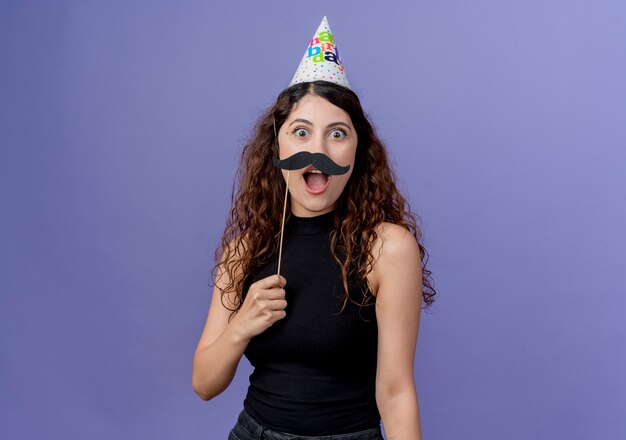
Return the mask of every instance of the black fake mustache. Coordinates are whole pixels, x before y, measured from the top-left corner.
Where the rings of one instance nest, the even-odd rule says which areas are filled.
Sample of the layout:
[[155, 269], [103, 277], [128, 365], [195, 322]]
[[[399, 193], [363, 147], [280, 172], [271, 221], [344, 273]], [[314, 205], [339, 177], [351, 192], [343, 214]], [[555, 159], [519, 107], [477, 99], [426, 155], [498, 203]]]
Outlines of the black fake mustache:
[[328, 156], [322, 153], [311, 153], [307, 151], [301, 151], [280, 161], [277, 157], [272, 157], [273, 163], [277, 168], [288, 170], [295, 170], [303, 168], [311, 164], [317, 169], [323, 173], [330, 175], [339, 175], [347, 173], [351, 165], [341, 166], [336, 163]]

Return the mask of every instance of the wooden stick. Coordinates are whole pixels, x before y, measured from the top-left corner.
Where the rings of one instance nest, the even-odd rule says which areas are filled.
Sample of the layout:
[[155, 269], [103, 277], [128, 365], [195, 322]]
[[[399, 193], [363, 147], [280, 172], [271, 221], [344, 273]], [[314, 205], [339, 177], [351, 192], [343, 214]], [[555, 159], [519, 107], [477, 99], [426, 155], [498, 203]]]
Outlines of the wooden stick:
[[280, 275], [281, 259], [282, 253], [283, 235], [285, 219], [286, 210], [288, 194], [289, 182], [290, 170], [287, 170], [286, 188], [285, 193], [283, 212], [281, 228], [280, 239], [279, 251], [278, 266], [277, 275]]

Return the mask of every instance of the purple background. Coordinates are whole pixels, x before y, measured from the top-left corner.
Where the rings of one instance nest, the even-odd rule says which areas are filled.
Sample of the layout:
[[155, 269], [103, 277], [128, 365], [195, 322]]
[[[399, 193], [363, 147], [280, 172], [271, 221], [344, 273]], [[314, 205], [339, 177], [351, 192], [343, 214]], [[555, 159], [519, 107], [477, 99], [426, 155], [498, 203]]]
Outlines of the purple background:
[[224, 439], [242, 405], [250, 368], [244, 358], [231, 388], [210, 402], [202, 402], [191, 389], [192, 357], [210, 305], [209, 280], [213, 251], [223, 227], [239, 150], [259, 114], [289, 82], [310, 38], [325, 14], [341, 49], [348, 76], [384, 140], [413, 209], [421, 215], [439, 300], [431, 313], [422, 313], [415, 372], [425, 439], [626, 439], [626, 4], [622, 1], [538, 0], [519, 2], [489, 0], [375, 3], [353, 2], [303, 2], [5, 1], [0, 2], [0, 279], [0, 437], [4, 439]]

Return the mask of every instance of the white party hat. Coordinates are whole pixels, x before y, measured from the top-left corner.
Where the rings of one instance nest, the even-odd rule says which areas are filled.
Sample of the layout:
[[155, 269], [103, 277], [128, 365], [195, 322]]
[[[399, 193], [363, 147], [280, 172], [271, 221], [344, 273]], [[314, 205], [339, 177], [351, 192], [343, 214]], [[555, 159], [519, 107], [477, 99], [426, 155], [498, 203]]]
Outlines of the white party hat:
[[290, 86], [297, 83], [321, 80], [332, 82], [343, 86], [349, 88], [349, 83], [332, 33], [328, 24], [326, 16], [324, 16], [316, 32], [310, 41], [308, 46], [298, 68], [291, 81]]

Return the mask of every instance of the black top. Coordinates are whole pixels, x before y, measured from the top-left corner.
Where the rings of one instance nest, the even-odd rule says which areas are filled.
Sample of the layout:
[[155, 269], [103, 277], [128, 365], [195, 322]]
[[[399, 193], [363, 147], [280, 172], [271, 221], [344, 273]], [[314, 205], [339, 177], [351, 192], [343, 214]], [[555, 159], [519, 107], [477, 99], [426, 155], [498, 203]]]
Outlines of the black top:
[[[281, 274], [286, 280], [287, 316], [250, 341], [244, 354], [255, 368], [251, 376], [244, 407], [257, 420], [275, 430], [306, 436], [331, 435], [366, 430], [380, 425], [380, 418], [375, 399], [375, 382], [377, 351], [377, 326], [374, 304], [375, 299], [370, 299], [368, 305], [361, 308], [349, 301], [340, 314], [344, 294], [340, 267], [330, 254], [329, 232], [332, 228], [334, 211], [309, 218], [291, 216], [285, 225], [281, 267]], [[277, 255], [244, 286], [245, 293], [252, 282], [277, 273]], [[366, 283], [356, 280], [349, 280], [350, 296], [361, 304], [365, 292], [369, 294]]]

